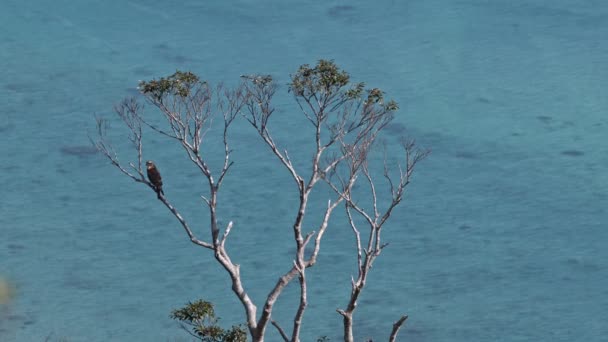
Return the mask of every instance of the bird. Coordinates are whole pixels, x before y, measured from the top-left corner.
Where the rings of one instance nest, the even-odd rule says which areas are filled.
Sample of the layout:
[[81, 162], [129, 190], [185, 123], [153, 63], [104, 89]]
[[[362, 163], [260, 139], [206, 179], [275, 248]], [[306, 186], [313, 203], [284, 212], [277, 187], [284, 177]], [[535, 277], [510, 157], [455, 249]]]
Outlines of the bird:
[[161, 198], [161, 194], [164, 195], [164, 191], [162, 189], [162, 184], [163, 186], [161, 175], [153, 161], [147, 161], [146, 164], [148, 178], [150, 182], [153, 186], [156, 192], [159, 200]]

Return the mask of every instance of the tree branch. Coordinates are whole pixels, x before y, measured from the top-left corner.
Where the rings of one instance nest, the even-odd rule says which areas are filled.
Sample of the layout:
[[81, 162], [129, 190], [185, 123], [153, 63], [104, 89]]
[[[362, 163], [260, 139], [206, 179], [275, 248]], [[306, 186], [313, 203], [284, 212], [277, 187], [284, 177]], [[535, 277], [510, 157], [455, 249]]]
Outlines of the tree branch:
[[276, 328], [285, 342], [290, 342], [290, 340], [286, 333], [285, 332], [279, 325], [275, 320], [271, 320], [271, 324]]
[[213, 250], [215, 249], [213, 245], [204, 241], [197, 239], [193, 233], [191, 229], [185, 220], [180, 213], [176, 210], [174, 206], [170, 204], [164, 195], [161, 192], [158, 196], [160, 201], [167, 207], [180, 223], [184, 229], [188, 236], [191, 241], [195, 244], [205, 248]]
[[389, 342], [394, 342], [396, 339], [396, 337], [403, 323], [407, 320], [408, 316], [406, 315], [403, 316], [393, 324], [393, 327], [389, 338]]
[[292, 336], [292, 342], [299, 342], [299, 338], [303, 315], [305, 310], [307, 306], [307, 286], [305, 272], [305, 268], [301, 268], [298, 263], [294, 261], [294, 267], [296, 267], [300, 275], [299, 277], [300, 289], [300, 300], [297, 312], [294, 318], [294, 322]]

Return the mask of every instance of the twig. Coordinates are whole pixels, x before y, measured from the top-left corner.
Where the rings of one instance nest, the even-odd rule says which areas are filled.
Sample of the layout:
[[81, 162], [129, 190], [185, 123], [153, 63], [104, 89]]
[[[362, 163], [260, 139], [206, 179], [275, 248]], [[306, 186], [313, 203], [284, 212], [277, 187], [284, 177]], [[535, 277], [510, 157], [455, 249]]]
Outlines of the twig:
[[271, 324], [276, 328], [285, 342], [289, 342], [289, 338], [285, 332], [279, 325], [275, 320], [271, 320]]

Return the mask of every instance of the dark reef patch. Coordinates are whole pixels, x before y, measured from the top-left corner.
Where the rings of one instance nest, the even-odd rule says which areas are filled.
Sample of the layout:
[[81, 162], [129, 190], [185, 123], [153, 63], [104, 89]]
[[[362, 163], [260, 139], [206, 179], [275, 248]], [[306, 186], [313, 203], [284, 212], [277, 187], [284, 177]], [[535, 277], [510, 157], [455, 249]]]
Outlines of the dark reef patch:
[[64, 146], [60, 148], [60, 152], [64, 155], [67, 155], [81, 157], [88, 157], [94, 155], [98, 153], [98, 151], [94, 146], [82, 145], [77, 145], [75, 146]]
[[22, 250], [25, 249], [25, 246], [23, 245], [11, 243], [7, 245], [7, 248], [12, 251]]
[[66, 71], [57, 71], [59, 72], [55, 72], [48, 75], [48, 79], [51, 81], [65, 80], [69, 80], [71, 76], [70, 72]]
[[327, 11], [327, 15], [332, 18], [343, 18], [352, 15], [353, 11], [354, 11], [355, 7], [350, 5], [337, 5], [339, 6], [334, 6], [330, 7]]
[[464, 231], [468, 230], [472, 228], [471, 226], [466, 224], [463, 224], [458, 227], [459, 230]]
[[574, 270], [582, 272], [597, 272], [603, 268], [587, 258], [577, 257], [568, 257], [563, 263]]
[[153, 47], [160, 50], [170, 51], [170, 46], [165, 42], [158, 44]]
[[20, 93], [29, 93], [33, 91], [34, 87], [31, 85], [27, 83], [9, 83], [5, 85], [5, 89], [9, 91]]
[[16, 314], [10, 314], [6, 316], [6, 317], [8, 321], [23, 321], [27, 319], [25, 316]]
[[153, 77], [153, 73], [154, 74], [152, 70], [144, 66], [140, 66], [133, 68], [132, 71], [135, 75], [143, 77]]
[[35, 324], [35, 321], [30, 319], [31, 320], [27, 320], [23, 322], [23, 324], [24, 326], [31, 325]]
[[473, 152], [467, 151], [459, 151], [455, 153], [455, 157], [462, 159], [467, 159], [471, 160], [478, 159], [479, 157], [479, 155]]
[[545, 124], [551, 124], [549, 123], [553, 122], [553, 118], [551, 116], [541, 115], [536, 117], [538, 120]]
[[98, 283], [99, 282], [92, 278], [86, 278], [85, 276], [75, 273], [68, 273], [63, 280], [63, 286], [73, 289], [77, 290], [90, 291], [95, 291], [101, 289], [102, 285]]
[[191, 58], [186, 56], [180, 55], [172, 55], [166, 57], [167, 60], [176, 64], [182, 65], [191, 63], [195, 60]]
[[395, 122], [391, 122], [393, 123], [388, 124], [384, 129], [387, 133], [388, 134], [392, 136], [397, 136], [397, 137], [406, 135], [407, 129], [405, 125], [401, 123]]
[[1, 166], [0, 169], [1, 170], [8, 172], [14, 172], [18, 170], [19, 170], [19, 166], [15, 165], [7, 165], [5, 166]]
[[561, 128], [572, 127], [576, 126], [576, 124], [572, 121], [563, 121], [560, 126]]
[[575, 157], [579, 157], [584, 155], [585, 154], [583, 151], [575, 150], [563, 150], [565, 151], [561, 151], [560, 154], [567, 156]]
[[[171, 63], [183, 66], [183, 65], [188, 64], [195, 62], [195, 59], [184, 55], [172, 54], [173, 50], [168, 43], [161, 43], [154, 46], [155, 49], [158, 50], [160, 57], [164, 60]], [[148, 71], [144, 69], [143, 71]]]

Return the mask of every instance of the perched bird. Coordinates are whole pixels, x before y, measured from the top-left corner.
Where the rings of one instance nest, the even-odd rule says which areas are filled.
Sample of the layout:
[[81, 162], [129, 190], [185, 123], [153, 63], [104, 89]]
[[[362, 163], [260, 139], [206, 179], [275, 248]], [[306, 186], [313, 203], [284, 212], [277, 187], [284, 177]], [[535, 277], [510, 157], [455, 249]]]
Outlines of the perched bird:
[[146, 163], [148, 179], [152, 184], [157, 194], [159, 199], [161, 198], [161, 194], [164, 195], [164, 193], [162, 189], [162, 185], [163, 185], [161, 176], [153, 161], [147, 161]]

